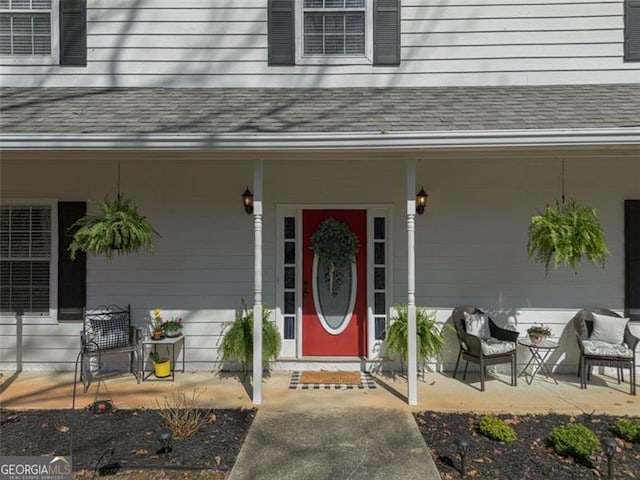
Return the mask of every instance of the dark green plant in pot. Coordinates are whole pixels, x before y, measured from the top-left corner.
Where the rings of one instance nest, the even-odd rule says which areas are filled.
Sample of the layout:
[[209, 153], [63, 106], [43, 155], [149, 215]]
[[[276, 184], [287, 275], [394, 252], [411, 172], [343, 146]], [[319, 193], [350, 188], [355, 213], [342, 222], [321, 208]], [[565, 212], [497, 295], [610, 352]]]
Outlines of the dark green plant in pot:
[[151, 250], [153, 236], [158, 234], [147, 218], [139, 214], [135, 206], [130, 205], [130, 200], [125, 200], [119, 193], [112, 203], [106, 198], [100, 206], [99, 213], [86, 215], [71, 226], [70, 230], [75, 232], [69, 248], [71, 258], [74, 259], [78, 251], [82, 251], [99, 255], [104, 254], [107, 258], [111, 258], [114, 252], [121, 254], [136, 252], [142, 249]]
[[530, 257], [534, 257], [536, 262], [544, 264], [547, 274], [551, 263], [557, 269], [561, 264], [565, 264], [576, 274], [580, 263], [583, 258], [592, 263], [598, 264], [604, 269], [605, 259], [610, 253], [605, 243], [603, 231], [594, 208], [583, 207], [572, 199], [566, 205], [562, 205], [558, 202], [553, 206], [548, 205], [543, 213], [533, 216], [529, 228], [527, 249]]
[[[419, 363], [423, 363], [426, 359], [439, 355], [441, 352], [445, 342], [443, 337], [436, 325], [436, 312], [428, 313], [426, 309], [417, 307], [416, 312], [417, 352], [417, 359]], [[388, 353], [396, 354], [400, 356], [402, 362], [406, 363], [408, 356], [408, 311], [406, 306], [397, 304], [394, 308], [396, 312], [387, 334], [386, 344]]]
[[[236, 312], [236, 316], [235, 321], [231, 323], [228, 329], [224, 334], [221, 346], [222, 356], [223, 360], [236, 360], [241, 363], [243, 375], [245, 378], [253, 360], [253, 310], [248, 307], [244, 300], [242, 300], [242, 310]], [[262, 356], [265, 363], [276, 359], [281, 347], [281, 338], [276, 326], [273, 322], [269, 321], [270, 310], [263, 308], [262, 332], [263, 336]]]

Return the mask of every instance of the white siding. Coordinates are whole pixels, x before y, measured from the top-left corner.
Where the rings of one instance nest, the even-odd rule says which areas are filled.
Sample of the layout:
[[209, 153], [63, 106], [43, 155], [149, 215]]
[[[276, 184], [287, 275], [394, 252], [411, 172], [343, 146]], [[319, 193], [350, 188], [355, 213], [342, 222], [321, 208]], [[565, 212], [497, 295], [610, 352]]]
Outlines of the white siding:
[[267, 17], [266, 0], [137, 0], [88, 0], [88, 67], [30, 66], [3, 66], [0, 81], [5, 86], [46, 86], [287, 87], [486, 85], [510, 85], [639, 82], [640, 62], [623, 62], [624, 1], [513, 0], [424, 2], [404, 0], [402, 11], [402, 64], [398, 67], [376, 67], [369, 65], [273, 67], [267, 65]]
[[[620, 310], [624, 306], [623, 199], [640, 198], [640, 167], [636, 154], [566, 154], [567, 195], [598, 209], [611, 253], [604, 270], [585, 264], [578, 276], [564, 270], [552, 270], [546, 278], [543, 267], [528, 260], [526, 249], [529, 216], [560, 197], [560, 159], [556, 156], [539, 157], [533, 152], [466, 152], [455, 154], [419, 154], [416, 177], [430, 194], [425, 214], [416, 218], [417, 304], [438, 311], [438, 320], [446, 323], [454, 306], [470, 303], [489, 310], [500, 324], [510, 323], [523, 333], [531, 323], [547, 322], [563, 342], [555, 360], [563, 370], [576, 368], [575, 339], [565, 326], [578, 309], [587, 306], [602, 306]], [[253, 221], [242, 209], [240, 194], [252, 180], [252, 156], [231, 153], [147, 152], [34, 152], [2, 153], [1, 195], [5, 197], [48, 197], [99, 202], [107, 192], [115, 192], [116, 160], [121, 157], [122, 192], [132, 199], [160, 232], [153, 252], [111, 259], [88, 258], [88, 305], [131, 303], [136, 325], [147, 326], [151, 309], [160, 307], [166, 315], [184, 317], [188, 370], [219, 367], [217, 347], [224, 323], [232, 320], [243, 296], [250, 304], [253, 297]], [[391, 205], [393, 303], [406, 303], [406, 283], [405, 152], [293, 153], [284, 154], [264, 153], [264, 302], [267, 307], [275, 306], [276, 264], [276, 205]], [[20, 333], [14, 318], [0, 318], [0, 368], [10, 368], [19, 356], [15, 342], [21, 337], [23, 368], [72, 368], [79, 344], [80, 323], [62, 323], [45, 317], [25, 320]], [[458, 350], [455, 337], [449, 336], [444, 361], [449, 368]], [[640, 323], [632, 327], [640, 335]]]

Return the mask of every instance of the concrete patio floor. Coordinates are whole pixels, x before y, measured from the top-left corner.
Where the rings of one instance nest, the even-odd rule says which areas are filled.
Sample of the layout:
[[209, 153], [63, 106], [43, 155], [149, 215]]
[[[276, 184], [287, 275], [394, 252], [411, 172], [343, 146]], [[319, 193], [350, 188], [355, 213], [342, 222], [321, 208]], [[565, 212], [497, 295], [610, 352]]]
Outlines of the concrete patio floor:
[[[544, 377], [536, 377], [530, 386], [521, 377], [517, 387], [511, 387], [507, 376], [489, 374], [485, 392], [479, 392], [479, 375], [470, 373], [465, 381], [451, 378], [451, 373], [427, 373], [424, 380], [419, 379], [418, 406], [410, 406], [406, 404], [407, 380], [399, 376], [376, 376], [377, 389], [368, 390], [289, 390], [290, 372], [274, 372], [263, 382], [263, 403], [259, 408], [285, 412], [293, 410], [349, 408], [384, 408], [417, 411], [421, 410], [520, 413], [561, 413], [565, 414], [598, 413], [617, 415], [640, 415], [640, 396], [630, 396], [628, 382], [618, 385], [615, 378], [593, 375], [586, 391], [581, 389], [576, 375], [554, 375], [558, 383]], [[199, 401], [203, 407], [222, 408], [252, 408], [250, 384], [241, 382], [236, 374], [199, 371], [176, 374], [175, 382], [152, 378], [138, 385], [132, 375], [123, 373], [104, 374], [102, 383], [94, 380], [86, 394], [82, 394], [82, 384], [77, 385], [76, 408], [82, 408], [97, 399], [111, 398], [116, 408], [157, 408], [157, 402], [181, 389], [190, 395], [194, 388], [200, 395]], [[1, 372], [2, 392], [0, 396], [0, 406], [9, 409], [36, 409], [71, 408], [73, 392], [73, 372], [33, 372]]]

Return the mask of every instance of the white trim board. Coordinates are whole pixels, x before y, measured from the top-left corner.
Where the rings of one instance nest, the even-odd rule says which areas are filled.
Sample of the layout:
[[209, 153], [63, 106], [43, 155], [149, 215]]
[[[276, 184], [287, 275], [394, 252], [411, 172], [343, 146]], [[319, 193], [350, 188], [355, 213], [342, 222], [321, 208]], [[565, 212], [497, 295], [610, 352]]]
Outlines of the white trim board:
[[0, 150], [112, 150], [130, 149], [153, 150], [290, 150], [407, 149], [479, 148], [496, 147], [543, 147], [640, 145], [640, 126], [623, 128], [591, 129], [501, 130], [401, 132], [303, 133], [232, 133], [210, 134], [181, 133], [167, 134], [139, 133], [107, 133], [85, 134], [53, 133], [10, 133], [0, 134]]

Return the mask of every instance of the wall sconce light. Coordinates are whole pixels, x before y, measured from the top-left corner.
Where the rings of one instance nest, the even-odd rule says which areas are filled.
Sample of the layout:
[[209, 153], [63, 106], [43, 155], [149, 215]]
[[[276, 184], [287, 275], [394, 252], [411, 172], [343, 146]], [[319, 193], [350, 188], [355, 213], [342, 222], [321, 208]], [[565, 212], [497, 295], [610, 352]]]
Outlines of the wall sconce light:
[[243, 194], [242, 195], [243, 203], [245, 210], [246, 214], [252, 214], [254, 210], [254, 206], [253, 195], [252, 193], [247, 186], [247, 187]]
[[423, 187], [421, 187], [421, 189], [416, 195], [416, 212], [420, 215], [424, 213], [426, 207], [428, 196]]

